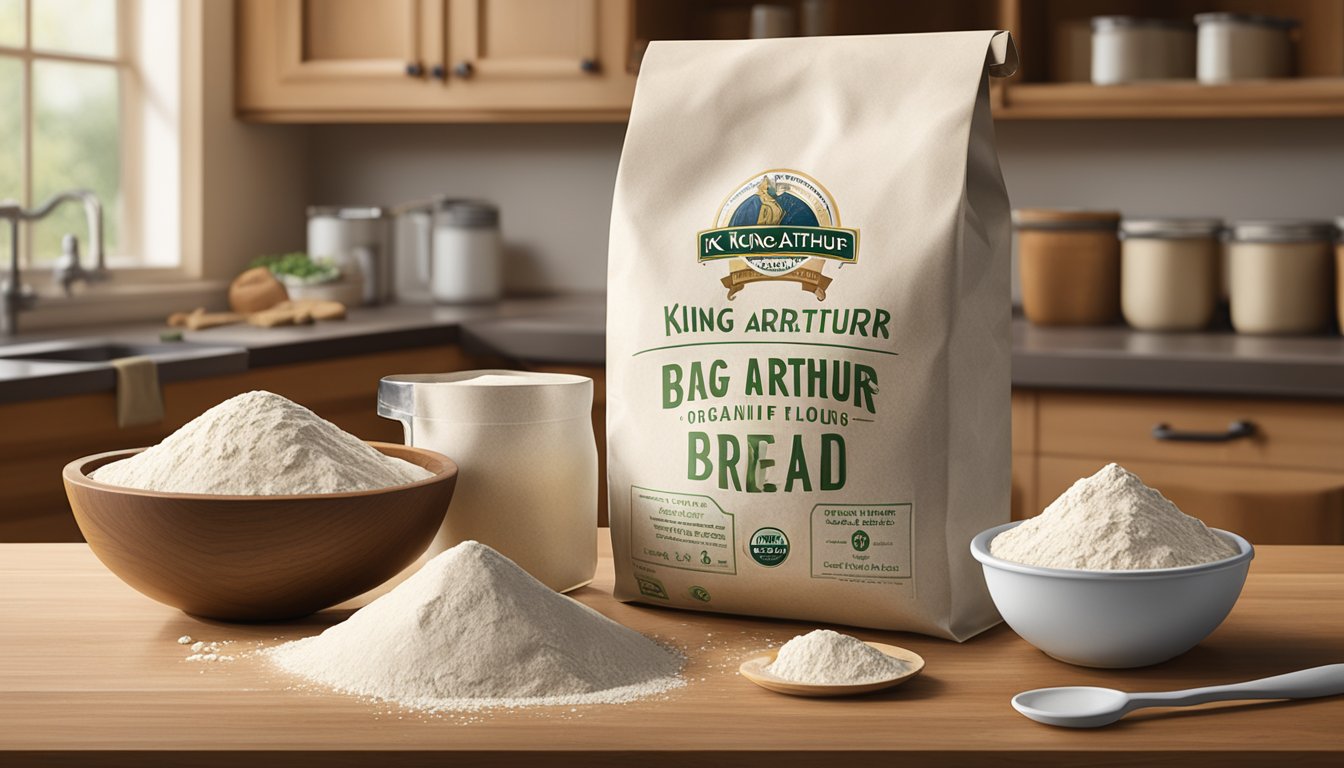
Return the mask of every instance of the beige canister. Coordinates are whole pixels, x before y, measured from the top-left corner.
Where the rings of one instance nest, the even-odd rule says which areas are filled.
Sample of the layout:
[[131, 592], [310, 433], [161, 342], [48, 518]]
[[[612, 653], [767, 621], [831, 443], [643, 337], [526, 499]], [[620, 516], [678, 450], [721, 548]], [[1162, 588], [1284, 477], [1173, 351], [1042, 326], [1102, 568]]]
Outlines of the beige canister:
[[565, 592], [591, 582], [596, 566], [598, 475], [595, 436], [592, 422], [593, 380], [576, 375], [500, 370], [483, 370], [438, 374], [384, 376], [379, 385], [378, 415], [403, 422], [406, 443], [444, 453], [458, 464], [460, 476], [442, 529], [428, 551], [433, 554], [472, 539], [495, 548], [552, 589]]
[[1206, 218], [1127, 218], [1120, 224], [1121, 256], [1121, 308], [1126, 322], [1136, 329], [1154, 331], [1190, 331], [1206, 327], [1212, 319], [1217, 300], [1220, 247], [1218, 236], [1221, 226], [1221, 220]]
[[1119, 212], [1049, 209], [1018, 209], [1013, 211], [1013, 223], [1016, 234], [1023, 309], [1028, 321], [1038, 325], [1098, 325], [1112, 323], [1119, 313], [1120, 285], [1120, 247], [1117, 232], [1120, 216]]
[[1226, 230], [1232, 324], [1239, 333], [1266, 334], [1316, 333], [1324, 329], [1329, 320], [1331, 300], [1332, 249], [1335, 230], [1330, 222], [1302, 220], [1245, 220], [1231, 223]]

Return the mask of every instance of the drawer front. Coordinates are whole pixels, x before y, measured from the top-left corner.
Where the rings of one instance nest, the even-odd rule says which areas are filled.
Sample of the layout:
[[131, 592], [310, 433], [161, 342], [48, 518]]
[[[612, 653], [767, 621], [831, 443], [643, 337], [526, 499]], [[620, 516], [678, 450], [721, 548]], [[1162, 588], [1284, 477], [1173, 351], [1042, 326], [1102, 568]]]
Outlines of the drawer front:
[[[1272, 401], [1268, 400], [1040, 392], [1037, 404], [1037, 439], [1041, 455], [1101, 457], [1124, 464], [1135, 461], [1154, 461], [1344, 472], [1344, 404], [1333, 402]], [[1253, 435], [1221, 442], [1160, 440], [1153, 436], [1154, 427], [1163, 423], [1179, 434], [1200, 433], [1221, 434], [1237, 421], [1249, 422], [1254, 428]]]
[[[1186, 513], [1201, 519], [1209, 526], [1236, 532], [1255, 544], [1344, 544], [1344, 474], [1135, 461], [1124, 465], [1162, 493]], [[1039, 502], [1043, 506], [1054, 500], [1079, 478], [1090, 475], [1107, 462], [1103, 459], [1046, 457], [1038, 461]]]

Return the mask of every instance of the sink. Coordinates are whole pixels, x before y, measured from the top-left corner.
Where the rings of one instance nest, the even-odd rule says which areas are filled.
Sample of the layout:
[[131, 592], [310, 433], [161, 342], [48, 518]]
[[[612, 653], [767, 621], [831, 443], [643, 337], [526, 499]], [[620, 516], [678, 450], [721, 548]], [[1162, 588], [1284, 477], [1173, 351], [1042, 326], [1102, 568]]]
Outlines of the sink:
[[161, 383], [240, 373], [248, 369], [248, 354], [245, 348], [186, 342], [165, 343], [99, 338], [68, 338], [6, 345], [0, 345], [0, 402], [107, 390], [115, 385], [115, 376], [110, 361], [131, 356], [146, 356], [155, 361]]
[[180, 358], [185, 348], [195, 348], [201, 345], [171, 344], [132, 344], [113, 342], [53, 342], [40, 345], [19, 345], [17, 349], [0, 347], [0, 359], [13, 359], [82, 362], [104, 362], [131, 356], [148, 356], [152, 358]]

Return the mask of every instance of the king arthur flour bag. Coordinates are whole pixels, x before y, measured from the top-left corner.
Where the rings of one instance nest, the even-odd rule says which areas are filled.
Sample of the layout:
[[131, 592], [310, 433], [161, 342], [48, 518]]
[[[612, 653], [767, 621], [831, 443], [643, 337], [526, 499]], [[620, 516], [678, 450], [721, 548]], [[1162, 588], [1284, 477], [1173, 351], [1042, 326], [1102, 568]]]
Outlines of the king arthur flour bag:
[[1009, 422], [1009, 209], [994, 146], [986, 75], [1010, 75], [1016, 58], [1006, 32], [653, 43], [643, 61], [616, 185], [610, 240], [607, 330], [609, 493], [617, 598], [667, 606], [858, 625], [966, 639], [999, 621], [967, 546], [975, 533], [1009, 519], [1010, 469]]

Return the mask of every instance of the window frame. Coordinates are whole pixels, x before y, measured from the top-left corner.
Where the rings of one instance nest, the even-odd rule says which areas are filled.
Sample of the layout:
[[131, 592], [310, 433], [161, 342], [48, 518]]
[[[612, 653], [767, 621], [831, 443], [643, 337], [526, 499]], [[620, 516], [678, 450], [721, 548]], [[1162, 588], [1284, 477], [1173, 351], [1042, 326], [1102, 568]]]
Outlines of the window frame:
[[[20, 0], [23, 11], [23, 38], [20, 47], [0, 44], [0, 58], [17, 59], [21, 65], [20, 204], [29, 208], [45, 201], [34, 199], [33, 155], [35, 142], [34, 105], [34, 64], [46, 61], [110, 67], [116, 73], [118, 92], [117, 97], [120, 207], [117, 213], [118, 247], [105, 253], [108, 265], [120, 270], [137, 269], [160, 271], [146, 266], [143, 250], [144, 234], [141, 227], [143, 196], [135, 169], [140, 165], [143, 140], [136, 106], [143, 97], [135, 55], [139, 24], [135, 14], [144, 10], [133, 0], [113, 0], [117, 27], [113, 55], [105, 56], [47, 50], [35, 47], [33, 37], [33, 0]], [[29, 272], [24, 281], [40, 284], [45, 281], [31, 279], [47, 271], [44, 265], [34, 263], [33, 222], [24, 222], [20, 228], [20, 267]], [[85, 249], [86, 232], [77, 232]], [[167, 270], [175, 273], [180, 271], [180, 262]], [[109, 212], [108, 201], [103, 201], [105, 217]]]

